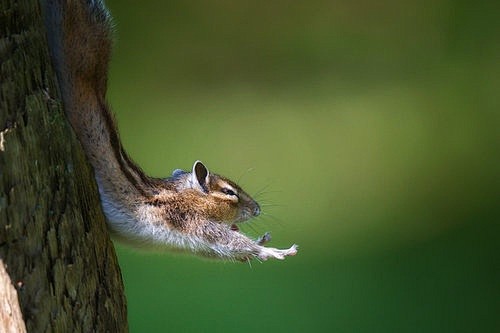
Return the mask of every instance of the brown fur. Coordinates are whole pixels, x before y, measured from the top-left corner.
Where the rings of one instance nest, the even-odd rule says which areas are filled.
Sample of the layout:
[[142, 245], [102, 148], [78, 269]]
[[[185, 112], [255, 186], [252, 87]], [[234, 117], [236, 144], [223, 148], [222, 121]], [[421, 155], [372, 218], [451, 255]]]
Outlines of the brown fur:
[[46, 0], [45, 8], [49, 43], [63, 98], [66, 114], [80, 141], [95, 172], [104, 208], [111, 230], [124, 238], [141, 238], [146, 242], [156, 242], [167, 239], [175, 243], [165, 245], [186, 246], [186, 239], [191, 240], [188, 245], [191, 249], [205, 255], [241, 259], [257, 256], [263, 259], [273, 257], [281, 259], [285, 256], [294, 254], [295, 248], [287, 250], [268, 249], [229, 227], [232, 223], [244, 221], [260, 213], [259, 205], [235, 183], [221, 176], [210, 174], [203, 164], [195, 164], [197, 180], [190, 178], [191, 173], [185, 173], [182, 177], [162, 179], [148, 177], [129, 157], [122, 146], [114, 119], [106, 100], [107, 71], [112, 49], [112, 25], [110, 16], [103, 3], [97, 0]]

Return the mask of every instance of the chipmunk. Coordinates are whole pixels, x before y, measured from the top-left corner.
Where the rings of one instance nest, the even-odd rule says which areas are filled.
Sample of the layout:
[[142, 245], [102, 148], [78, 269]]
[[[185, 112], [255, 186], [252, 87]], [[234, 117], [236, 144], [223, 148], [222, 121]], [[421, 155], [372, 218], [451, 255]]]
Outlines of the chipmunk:
[[270, 248], [262, 246], [271, 239], [268, 233], [256, 240], [252, 240], [240, 232], [237, 224], [260, 214], [260, 206], [234, 182], [222, 176], [210, 172], [202, 162], [196, 161], [190, 171], [175, 170], [170, 177], [162, 179], [147, 176], [131, 159], [123, 148], [118, 133], [114, 118], [106, 101], [107, 75], [112, 46], [112, 19], [103, 2], [98, 0], [45, 0], [44, 11], [50, 51], [62, 96], [65, 112], [94, 170], [102, 205], [111, 233], [118, 238], [135, 244], [187, 250], [206, 257], [245, 261], [254, 258], [265, 260], [269, 258], [281, 259], [297, 254], [297, 246], [293, 245], [287, 249]]

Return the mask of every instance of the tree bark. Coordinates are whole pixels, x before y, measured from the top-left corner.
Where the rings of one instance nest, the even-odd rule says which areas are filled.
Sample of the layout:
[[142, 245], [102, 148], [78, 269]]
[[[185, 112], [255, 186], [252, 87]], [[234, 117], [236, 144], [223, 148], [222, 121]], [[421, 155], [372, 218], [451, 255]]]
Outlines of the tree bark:
[[0, 332], [9, 333], [23, 333], [27, 331], [22, 316], [18, 300], [17, 293], [11, 282], [10, 278], [5, 269], [5, 266], [0, 258]]
[[[54, 72], [51, 65], [40, 5], [37, 0], [0, 0], [0, 257], [11, 279], [0, 279], [0, 291], [15, 288], [24, 323], [10, 316], [21, 328], [24, 324], [29, 332], [127, 332], [126, 304], [121, 276], [115, 252], [107, 231], [92, 171], [76, 138], [64, 115]], [[16, 298], [15, 293], [10, 292], [9, 296]]]

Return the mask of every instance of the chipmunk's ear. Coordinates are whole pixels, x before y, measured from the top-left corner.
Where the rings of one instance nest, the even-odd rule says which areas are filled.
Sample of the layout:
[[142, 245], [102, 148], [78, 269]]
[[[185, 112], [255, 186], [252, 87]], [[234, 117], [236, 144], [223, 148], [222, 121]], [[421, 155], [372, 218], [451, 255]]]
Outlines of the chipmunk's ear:
[[192, 176], [191, 183], [194, 185], [199, 187], [202, 191], [206, 193], [208, 192], [209, 178], [209, 171], [201, 161], [196, 161], [193, 166], [192, 173], [191, 178]]

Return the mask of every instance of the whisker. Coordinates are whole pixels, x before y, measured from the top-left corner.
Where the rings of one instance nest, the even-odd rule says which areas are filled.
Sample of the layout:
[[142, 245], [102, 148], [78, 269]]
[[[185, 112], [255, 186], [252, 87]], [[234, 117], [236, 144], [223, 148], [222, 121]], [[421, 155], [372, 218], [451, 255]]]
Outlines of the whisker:
[[254, 197], [256, 197], [262, 194], [263, 193], [269, 192], [267, 190], [271, 185], [271, 183], [264, 185], [263, 187], [256, 191], [258, 192], [254, 193]]
[[260, 203], [259, 206], [262, 207], [285, 207], [285, 205], [281, 204], [264, 203], [263, 203]]
[[243, 177], [247, 175], [249, 173], [255, 169], [251, 167], [249, 168], [241, 174], [238, 178], [237, 183], [240, 184], [242, 179], [243, 179]]
[[284, 223], [282, 219], [278, 218], [275, 216], [265, 212], [263, 212], [261, 213], [261, 217], [264, 221], [264, 219], [270, 220], [273, 224], [277, 224], [280, 228], [284, 228]]
[[250, 230], [251, 228], [251, 231], [257, 235], [259, 235], [259, 231], [255, 228], [254, 224], [252, 222], [254, 221], [250, 221], [246, 223], [245, 224], [246, 227], [247, 225]]
[[281, 190], [267, 190], [263, 189], [265, 190], [261, 190], [254, 194], [256, 196], [265, 195], [275, 193], [283, 193], [283, 191]]

